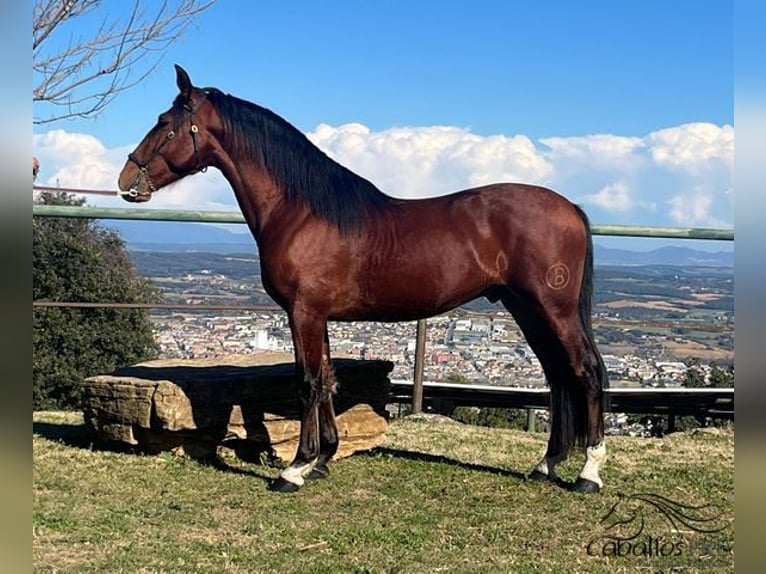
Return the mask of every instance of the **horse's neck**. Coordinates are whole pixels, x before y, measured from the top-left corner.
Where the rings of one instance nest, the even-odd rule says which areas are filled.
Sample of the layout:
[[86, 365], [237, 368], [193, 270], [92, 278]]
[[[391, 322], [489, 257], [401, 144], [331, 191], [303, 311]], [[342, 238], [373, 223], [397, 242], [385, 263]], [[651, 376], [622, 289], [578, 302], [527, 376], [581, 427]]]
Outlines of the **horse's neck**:
[[223, 154], [218, 160], [219, 169], [231, 186], [244, 217], [257, 240], [265, 226], [269, 223], [277, 206], [281, 203], [283, 194], [268, 173], [250, 161], [236, 159], [227, 154]]

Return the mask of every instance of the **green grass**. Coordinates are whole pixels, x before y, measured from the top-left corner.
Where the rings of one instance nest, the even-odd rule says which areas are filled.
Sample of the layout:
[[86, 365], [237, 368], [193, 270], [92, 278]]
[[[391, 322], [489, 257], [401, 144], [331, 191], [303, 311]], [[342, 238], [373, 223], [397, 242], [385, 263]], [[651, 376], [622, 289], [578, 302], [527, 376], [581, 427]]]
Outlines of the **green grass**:
[[[703, 540], [733, 547], [733, 430], [676, 434], [663, 439], [611, 438], [608, 443], [610, 458], [602, 474], [607, 486], [600, 495], [580, 495], [552, 485], [523, 481], [522, 476], [537, 462], [545, 447], [545, 435], [412, 419], [396, 420], [390, 427], [385, 448], [334, 462], [330, 480], [309, 483], [298, 494], [286, 495], [269, 492], [265, 486], [279, 469], [243, 463], [224, 454], [229, 471], [166, 454], [150, 456], [94, 450], [77, 413], [36, 413], [34, 439], [33, 561], [36, 572], [216, 572], [239, 573], [278, 572], [633, 572], [650, 565], [647, 556], [600, 557], [587, 554], [588, 543], [606, 531], [600, 521], [623, 494], [652, 491], [688, 505], [714, 504], [721, 514], [717, 520], [725, 529], [714, 535], [672, 532], [662, 517], [647, 511], [645, 532], [663, 540]], [[579, 469], [582, 457], [574, 456], [560, 468], [562, 476], [572, 481]], [[710, 560], [697, 551], [682, 555], [687, 567], [691, 556], [707, 565]], [[719, 558], [719, 563], [732, 564], [733, 551]], [[649, 572], [672, 566], [667, 560]], [[703, 571], [701, 565], [682, 572]]]

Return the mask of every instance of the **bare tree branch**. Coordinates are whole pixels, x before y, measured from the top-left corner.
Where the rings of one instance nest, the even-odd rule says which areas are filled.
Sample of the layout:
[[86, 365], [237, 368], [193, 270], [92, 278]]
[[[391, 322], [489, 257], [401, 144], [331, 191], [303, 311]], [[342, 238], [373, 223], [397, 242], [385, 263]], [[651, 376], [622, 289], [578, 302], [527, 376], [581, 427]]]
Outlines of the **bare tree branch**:
[[[35, 0], [33, 8], [33, 87], [32, 94], [35, 111], [34, 124], [43, 124], [75, 117], [92, 117], [100, 112], [122, 92], [136, 85], [154, 70], [161, 61], [165, 51], [176, 39], [184, 33], [195, 17], [214, 4], [217, 0], [164, 0], [160, 2], [145, 0], [121, 1], [119, 5], [130, 9], [117, 17], [104, 0]], [[38, 109], [44, 110], [44, 114], [38, 115]], [[82, 30], [92, 30], [84, 35]]]

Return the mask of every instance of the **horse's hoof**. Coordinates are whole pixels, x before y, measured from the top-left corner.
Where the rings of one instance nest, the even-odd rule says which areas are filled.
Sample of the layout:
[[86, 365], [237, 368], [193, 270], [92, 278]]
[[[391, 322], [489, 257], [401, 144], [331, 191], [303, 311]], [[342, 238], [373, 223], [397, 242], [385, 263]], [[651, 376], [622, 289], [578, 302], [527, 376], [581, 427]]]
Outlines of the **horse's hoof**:
[[330, 473], [329, 467], [325, 464], [320, 465], [316, 465], [312, 470], [306, 477], [306, 480], [315, 480], [328, 478]]
[[549, 475], [535, 469], [527, 476], [527, 480], [543, 482], [555, 482]]
[[571, 489], [576, 492], [586, 493], [587, 494], [596, 493], [600, 492], [601, 487], [595, 482], [591, 480], [580, 477], [578, 477]]
[[276, 492], [287, 493], [292, 493], [297, 492], [300, 488], [300, 486], [292, 482], [286, 480], [280, 476], [269, 483], [268, 487], [270, 491]]

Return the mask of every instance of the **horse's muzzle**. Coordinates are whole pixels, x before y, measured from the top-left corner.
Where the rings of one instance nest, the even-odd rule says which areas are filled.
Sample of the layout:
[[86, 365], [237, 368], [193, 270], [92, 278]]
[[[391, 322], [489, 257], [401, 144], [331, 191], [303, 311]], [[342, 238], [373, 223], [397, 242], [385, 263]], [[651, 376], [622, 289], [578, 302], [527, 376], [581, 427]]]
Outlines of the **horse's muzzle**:
[[152, 192], [150, 191], [141, 192], [135, 189], [130, 189], [126, 191], [121, 191], [117, 193], [126, 201], [133, 203], [141, 203], [149, 201], [151, 198]]
[[125, 200], [132, 203], [140, 203], [149, 201], [154, 190], [152, 183], [145, 168], [136, 169], [133, 165], [128, 164], [121, 173], [118, 179], [118, 194]]

